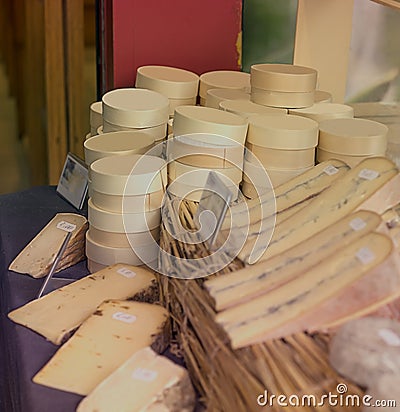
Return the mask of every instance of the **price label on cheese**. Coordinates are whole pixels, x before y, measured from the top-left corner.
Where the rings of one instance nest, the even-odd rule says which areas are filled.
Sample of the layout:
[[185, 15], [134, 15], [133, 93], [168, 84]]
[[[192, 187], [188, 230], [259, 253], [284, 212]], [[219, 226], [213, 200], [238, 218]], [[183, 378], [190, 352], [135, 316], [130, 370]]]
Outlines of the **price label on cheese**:
[[350, 221], [349, 225], [354, 231], [358, 231], [364, 229], [366, 226], [366, 222], [362, 219], [358, 217]]
[[136, 316], [127, 313], [121, 312], [117, 312], [112, 315], [113, 319], [126, 323], [132, 323], [136, 321]]
[[400, 336], [399, 336], [393, 331], [389, 329], [380, 329], [378, 333], [378, 334], [383, 341], [387, 344], [391, 346], [394, 346], [399, 347], [400, 345]]
[[118, 268], [117, 273], [118, 273], [127, 278], [132, 278], [136, 276], [136, 273], [127, 268], [124, 267], [119, 269]]
[[68, 232], [72, 232], [76, 229], [76, 225], [65, 221], [62, 221], [58, 223], [56, 227], [61, 230]]
[[373, 252], [367, 247], [362, 247], [364, 248], [361, 248], [357, 251], [356, 256], [361, 263], [365, 265], [371, 263], [375, 258], [375, 256]]
[[327, 166], [324, 170], [324, 172], [328, 175], [332, 175], [336, 174], [339, 170], [339, 169], [332, 165]]
[[133, 371], [132, 375], [132, 379], [138, 380], [146, 382], [150, 382], [154, 381], [157, 377], [158, 376], [158, 372], [153, 370], [142, 368], [137, 368]]
[[358, 176], [364, 179], [368, 180], [372, 180], [376, 179], [379, 175], [379, 172], [369, 169], [362, 169], [359, 173], [359, 175]]

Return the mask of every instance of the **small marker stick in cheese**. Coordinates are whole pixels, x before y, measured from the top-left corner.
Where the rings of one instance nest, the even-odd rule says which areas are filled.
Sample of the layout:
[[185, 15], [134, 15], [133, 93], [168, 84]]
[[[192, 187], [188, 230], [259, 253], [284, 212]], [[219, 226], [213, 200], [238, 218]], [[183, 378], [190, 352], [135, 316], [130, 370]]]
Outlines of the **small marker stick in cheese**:
[[20, 253], [9, 266], [9, 270], [30, 275], [35, 278], [40, 278], [46, 276], [54, 260], [61, 247], [64, 240], [68, 233], [72, 231], [72, 236], [62, 257], [56, 269], [57, 272], [73, 265], [84, 259], [85, 237], [85, 233], [87, 229], [87, 221], [85, 217], [77, 214], [69, 213], [58, 213], [54, 217], [29, 243]]
[[125, 412], [141, 411], [146, 412], [158, 410], [168, 412], [193, 412], [195, 404], [195, 394], [187, 370], [171, 361], [165, 357], [157, 355], [151, 348], [145, 348], [137, 352], [96, 387], [78, 406], [77, 412], [108, 412], [112, 411]]
[[381, 213], [392, 205], [399, 203], [400, 199], [400, 174], [394, 163], [387, 158], [377, 157], [366, 159], [345, 174], [341, 179], [337, 180], [327, 189], [317, 197], [305, 208], [294, 214], [276, 227], [272, 239], [265, 251], [265, 245], [254, 249], [254, 241], [250, 241], [245, 244], [238, 256], [241, 260], [250, 264], [268, 259], [309, 238], [347, 214], [357, 209], [363, 209], [375, 211]]
[[131, 299], [149, 302], [154, 302], [158, 298], [156, 279], [151, 271], [143, 267], [136, 267], [123, 264], [116, 264], [56, 290], [9, 313], [10, 319], [37, 332], [53, 343], [58, 345], [87, 318], [92, 314], [103, 301], [113, 299]]
[[274, 289], [286, 283], [321, 261], [365, 234], [381, 228], [386, 232], [386, 228], [378, 214], [367, 211], [360, 211], [349, 214], [339, 221], [318, 233], [306, 242], [300, 243], [285, 252], [275, 256], [270, 259], [228, 274], [205, 281], [205, 287], [215, 302], [215, 306], [218, 311], [237, 305]]
[[166, 309], [158, 305], [131, 301], [115, 301], [103, 302], [97, 309], [95, 313], [85, 321], [76, 332], [56, 353], [53, 357], [33, 378], [33, 382], [46, 386], [82, 395], [87, 395], [102, 381], [137, 351], [150, 345], [156, 352], [161, 352], [166, 348], [169, 338], [168, 315]]
[[301, 275], [280, 287], [247, 303], [235, 307], [220, 313], [216, 316], [216, 321], [221, 324], [230, 337], [233, 348], [238, 348], [264, 340], [265, 336], [287, 323], [311, 311], [323, 302], [336, 296], [343, 290], [365, 275], [389, 256], [393, 249], [392, 241], [385, 235], [374, 233], [369, 233], [341, 249], [334, 255], [330, 256]]

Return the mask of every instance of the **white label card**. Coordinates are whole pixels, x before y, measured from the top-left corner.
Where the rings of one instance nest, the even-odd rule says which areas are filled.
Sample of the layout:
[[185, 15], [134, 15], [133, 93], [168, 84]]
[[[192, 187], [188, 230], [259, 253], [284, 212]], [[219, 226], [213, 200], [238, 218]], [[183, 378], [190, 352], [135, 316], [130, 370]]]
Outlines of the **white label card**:
[[362, 169], [359, 174], [359, 178], [360, 177], [367, 180], [372, 180], [376, 179], [379, 175], [379, 172], [369, 169]]
[[327, 166], [324, 170], [324, 172], [328, 175], [332, 175], [336, 174], [339, 170], [339, 169], [332, 165]]
[[153, 370], [142, 368], [137, 368], [133, 371], [132, 376], [132, 378], [138, 380], [146, 382], [150, 382], [154, 381], [157, 377], [158, 376], [158, 372]]
[[378, 334], [383, 341], [387, 344], [391, 346], [394, 346], [399, 347], [400, 345], [400, 336], [398, 335], [393, 331], [389, 329], [380, 329], [378, 333]]
[[358, 231], [364, 229], [366, 226], [366, 222], [362, 219], [358, 217], [350, 221], [349, 225], [354, 231]]
[[112, 315], [113, 319], [126, 323], [132, 323], [136, 321], [136, 316], [127, 313], [121, 312], [117, 312]]
[[357, 253], [356, 252], [356, 257], [358, 258], [361, 263], [365, 265], [371, 263], [375, 258], [375, 256], [373, 252], [367, 247], [362, 247], [364, 248], [359, 249]]
[[136, 273], [124, 267], [119, 269], [118, 268], [117, 273], [118, 273], [127, 278], [134, 278], [136, 275]]
[[76, 225], [65, 221], [62, 221], [58, 223], [56, 227], [61, 230], [68, 232], [72, 232], [76, 229]]

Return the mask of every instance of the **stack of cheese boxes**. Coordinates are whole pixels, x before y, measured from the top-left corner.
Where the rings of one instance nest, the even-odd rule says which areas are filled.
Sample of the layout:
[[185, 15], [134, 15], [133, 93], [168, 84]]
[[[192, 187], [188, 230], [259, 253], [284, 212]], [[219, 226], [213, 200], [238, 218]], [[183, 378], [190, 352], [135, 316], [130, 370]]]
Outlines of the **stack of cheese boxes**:
[[[155, 141], [154, 133], [147, 128], [127, 128], [127, 130], [113, 131], [91, 137], [84, 142], [85, 160], [89, 167], [89, 188], [88, 215], [89, 227], [86, 240], [86, 253], [89, 271], [94, 272], [115, 263], [125, 263], [135, 265], [147, 264], [154, 267], [158, 258], [158, 247], [156, 242], [159, 237], [161, 218], [161, 205], [167, 179], [165, 161], [157, 156], [151, 155]], [[105, 119], [114, 119], [115, 123], [137, 125], [156, 124], [163, 120], [162, 127], [165, 131], [168, 117], [168, 100], [163, 96], [155, 92], [138, 89], [140, 95], [144, 97], [143, 106], [138, 103], [136, 89], [119, 89], [104, 94], [102, 101], [103, 125], [107, 124]], [[152, 100], [151, 93], [155, 93], [156, 99]]]

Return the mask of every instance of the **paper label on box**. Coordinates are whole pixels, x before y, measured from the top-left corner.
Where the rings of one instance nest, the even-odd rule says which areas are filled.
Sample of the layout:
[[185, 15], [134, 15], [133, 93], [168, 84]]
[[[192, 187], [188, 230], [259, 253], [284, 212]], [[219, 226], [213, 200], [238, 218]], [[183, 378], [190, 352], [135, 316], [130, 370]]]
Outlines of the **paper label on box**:
[[61, 230], [68, 232], [72, 232], [76, 229], [76, 225], [65, 221], [62, 221], [58, 223], [56, 227]]
[[136, 273], [124, 267], [119, 269], [118, 268], [117, 273], [118, 273], [127, 278], [132, 278], [136, 276]]
[[354, 231], [358, 231], [364, 229], [366, 226], [366, 222], [362, 219], [358, 217], [350, 221], [349, 225]]
[[375, 256], [373, 252], [367, 247], [362, 247], [364, 248], [359, 249], [357, 253], [356, 252], [356, 256], [361, 263], [365, 265], [371, 263], [375, 258]]
[[368, 180], [372, 180], [376, 179], [379, 175], [379, 172], [369, 169], [362, 169], [359, 174], [358, 176], [364, 179]]
[[324, 170], [324, 172], [328, 175], [332, 175], [336, 174], [339, 170], [339, 169], [332, 165], [327, 166]]
[[112, 315], [113, 319], [126, 323], [132, 323], [136, 321], [136, 316], [127, 313], [121, 312], [117, 312]]
[[158, 376], [158, 372], [153, 370], [142, 368], [138, 368], [134, 370], [132, 374], [132, 378], [138, 380], [146, 382], [150, 382], [154, 381], [157, 377]]
[[378, 334], [387, 345], [399, 347], [400, 345], [400, 336], [399, 336], [393, 331], [389, 329], [380, 329], [378, 333]]

